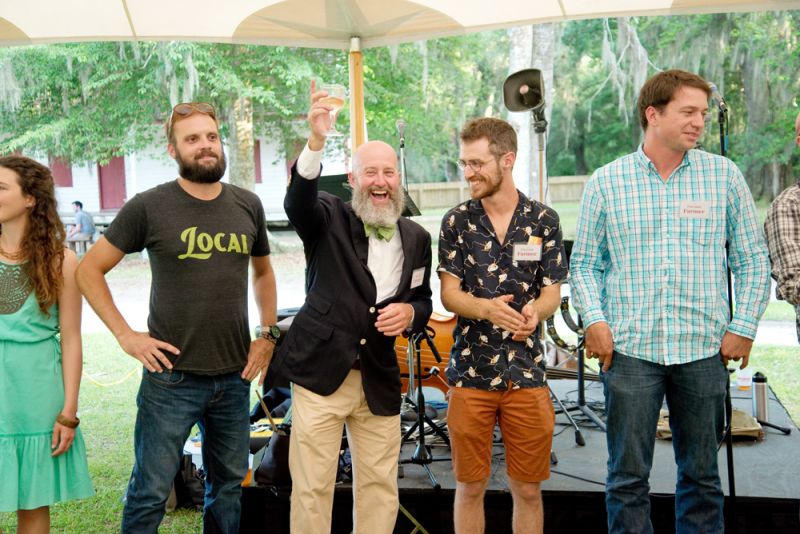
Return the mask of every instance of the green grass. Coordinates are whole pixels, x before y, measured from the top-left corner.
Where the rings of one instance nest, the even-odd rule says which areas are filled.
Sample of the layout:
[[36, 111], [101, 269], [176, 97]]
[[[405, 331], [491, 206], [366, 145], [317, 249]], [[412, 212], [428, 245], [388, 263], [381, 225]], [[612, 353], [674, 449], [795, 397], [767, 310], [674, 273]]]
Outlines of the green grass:
[[770, 301], [764, 314], [761, 320], [770, 321], [781, 321], [794, 322], [796, 319], [795, 307], [784, 301]]

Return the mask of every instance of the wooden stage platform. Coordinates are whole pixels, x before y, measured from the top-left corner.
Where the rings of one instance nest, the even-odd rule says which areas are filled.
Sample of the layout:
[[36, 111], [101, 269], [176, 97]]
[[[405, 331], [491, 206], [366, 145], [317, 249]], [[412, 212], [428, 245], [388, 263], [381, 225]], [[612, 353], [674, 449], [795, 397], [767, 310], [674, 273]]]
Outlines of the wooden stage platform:
[[[735, 500], [729, 497], [726, 452], [724, 443], [719, 451], [719, 467], [726, 498], [726, 533], [747, 533], [796, 534], [800, 529], [800, 431], [771, 391], [769, 410], [770, 422], [793, 430], [789, 436], [765, 427], [766, 438], [760, 441], [734, 441], [734, 460]], [[585, 534], [605, 532], [604, 484], [607, 458], [605, 434], [576, 411], [570, 411], [580, 422], [585, 446], [577, 446], [574, 428], [562, 425], [567, 419], [562, 415], [558, 415], [553, 447], [558, 462], [552, 467], [551, 478], [543, 484], [545, 515], [545, 532], [578, 532]], [[454, 481], [449, 460], [431, 463], [431, 470], [442, 488], [438, 491], [433, 488], [423, 468], [417, 465], [404, 464], [400, 487], [400, 503], [428, 533], [453, 533], [452, 512]], [[242, 533], [288, 533], [289, 488], [247, 487], [243, 494]], [[670, 441], [657, 440], [651, 479], [652, 518], [657, 533], [674, 533], [674, 496], [676, 473]], [[491, 480], [486, 499], [487, 534], [511, 533], [511, 498], [507, 488], [502, 447], [497, 447], [494, 456]], [[351, 512], [352, 498], [349, 483], [337, 486], [334, 506], [333, 533], [349, 533], [352, 528]], [[552, 390], [569, 406], [578, 398], [575, 380], [550, 380]], [[602, 409], [602, 384], [587, 381], [586, 396], [588, 405]], [[733, 388], [732, 393], [734, 407], [749, 414], [751, 410], [750, 393]], [[405, 515], [399, 514], [395, 532], [409, 534], [416, 527]], [[402, 447], [401, 459], [410, 458], [416, 446], [413, 442]], [[449, 457], [449, 450], [444, 447], [433, 447], [434, 458]]]

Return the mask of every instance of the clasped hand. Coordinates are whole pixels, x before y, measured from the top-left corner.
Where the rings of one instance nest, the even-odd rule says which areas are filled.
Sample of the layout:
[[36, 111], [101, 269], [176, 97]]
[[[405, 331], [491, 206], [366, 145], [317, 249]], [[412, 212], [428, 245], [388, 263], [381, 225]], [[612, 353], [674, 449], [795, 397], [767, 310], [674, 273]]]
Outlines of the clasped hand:
[[522, 308], [521, 313], [515, 310], [508, 304], [513, 301], [513, 295], [503, 295], [492, 299], [488, 299], [484, 318], [501, 329], [507, 331], [512, 332], [512, 339], [516, 341], [521, 341], [532, 335], [539, 323], [538, 313], [534, 306], [534, 300], [530, 301]]

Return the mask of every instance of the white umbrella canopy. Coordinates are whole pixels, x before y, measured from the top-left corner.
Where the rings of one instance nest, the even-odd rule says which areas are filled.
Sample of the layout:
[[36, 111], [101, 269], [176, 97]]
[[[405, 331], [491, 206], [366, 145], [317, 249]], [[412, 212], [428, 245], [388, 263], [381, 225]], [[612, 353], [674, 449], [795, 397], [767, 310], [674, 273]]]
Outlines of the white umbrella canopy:
[[799, 0], [491, 0], [331, 0], [0, 0], [0, 46], [100, 40], [186, 40], [328, 48], [350, 50], [351, 126], [353, 145], [358, 146], [365, 141], [361, 49], [398, 43], [500, 28], [573, 19], [639, 15], [660, 15], [744, 11], [784, 10], [800, 8]]
[[346, 0], [50, 0], [1, 0], [0, 5], [0, 45], [107, 40], [193, 40], [348, 49], [351, 37], [360, 37], [362, 48], [498, 28], [572, 19], [632, 15], [661, 15], [716, 12], [782, 10], [800, 8], [800, 0], [494, 0]]

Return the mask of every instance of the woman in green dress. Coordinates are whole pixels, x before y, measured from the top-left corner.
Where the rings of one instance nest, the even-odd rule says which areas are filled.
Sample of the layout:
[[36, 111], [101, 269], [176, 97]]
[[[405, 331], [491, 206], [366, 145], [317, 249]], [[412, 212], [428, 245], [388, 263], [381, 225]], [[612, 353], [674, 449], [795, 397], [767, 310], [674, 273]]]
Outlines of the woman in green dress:
[[88, 472], [85, 446], [78, 424], [78, 397], [82, 367], [82, 353], [80, 329], [81, 299], [74, 277], [77, 261], [75, 254], [64, 246], [65, 232], [57, 212], [52, 175], [48, 168], [24, 156], [0, 157], [0, 512], [16, 511], [19, 532], [48, 533], [50, 528], [49, 506], [56, 502], [92, 496], [93, 491]]

